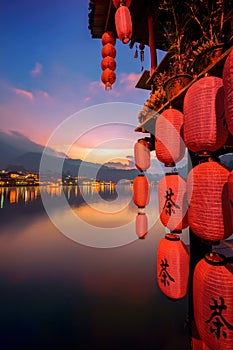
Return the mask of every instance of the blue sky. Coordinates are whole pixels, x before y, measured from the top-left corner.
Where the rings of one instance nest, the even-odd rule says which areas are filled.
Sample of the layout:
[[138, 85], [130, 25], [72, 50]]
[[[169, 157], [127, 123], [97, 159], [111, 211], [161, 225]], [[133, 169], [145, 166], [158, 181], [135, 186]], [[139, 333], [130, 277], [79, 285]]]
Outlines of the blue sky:
[[[100, 39], [92, 39], [88, 26], [88, 0], [70, 0], [66, 2], [62, 0], [19, 0], [2, 0], [0, 6], [0, 103], [1, 131], [16, 130], [34, 141], [43, 145], [46, 144], [51, 134], [68, 116], [83, 109], [97, 104], [109, 102], [124, 102], [135, 103], [142, 106], [149, 96], [149, 91], [133, 88], [141, 75], [141, 65], [139, 59], [134, 58], [134, 49], [130, 49], [128, 45], [123, 45], [118, 39], [116, 44], [117, 54], [116, 60], [117, 64], [117, 80], [111, 92], [106, 92], [100, 78], [102, 72], [100, 67], [102, 43]], [[148, 47], [145, 52], [144, 68], [150, 70], [149, 53]], [[128, 122], [137, 125], [137, 115], [129, 117]], [[109, 122], [118, 122], [115, 117]]]

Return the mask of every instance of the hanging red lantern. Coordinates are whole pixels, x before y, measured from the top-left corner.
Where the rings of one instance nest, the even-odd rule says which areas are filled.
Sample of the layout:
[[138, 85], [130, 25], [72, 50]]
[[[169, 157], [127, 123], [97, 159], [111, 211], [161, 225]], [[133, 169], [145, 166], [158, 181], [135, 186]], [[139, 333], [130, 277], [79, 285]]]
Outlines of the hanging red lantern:
[[116, 62], [113, 57], [107, 56], [104, 58], [103, 59], [101, 63], [101, 67], [103, 71], [104, 70], [108, 68], [112, 70], [113, 72], [116, 68]]
[[222, 255], [215, 253], [210, 253], [205, 256], [205, 258], [199, 261], [195, 268], [193, 279], [194, 318], [200, 336], [208, 347], [213, 350], [232, 350], [233, 342], [233, 268], [225, 259]]
[[225, 62], [223, 70], [223, 82], [225, 94], [225, 99], [224, 101], [225, 107], [226, 123], [227, 121], [229, 131], [233, 134], [233, 50], [231, 50], [231, 51]]
[[229, 176], [228, 179], [228, 187], [227, 185], [228, 198], [227, 200], [229, 212], [229, 218], [231, 219], [232, 231], [232, 235], [233, 233], [233, 171], [231, 171]]
[[123, 5], [129, 7], [131, 3], [131, 0], [112, 0], [114, 6], [117, 8], [122, 4]]
[[168, 167], [172, 167], [184, 157], [185, 149], [185, 145], [182, 138], [183, 115], [180, 111], [171, 108], [166, 110], [161, 114], [157, 117], [155, 128], [155, 132], [156, 146], [155, 144], [156, 155], [159, 161], [163, 163]]
[[102, 52], [102, 57], [104, 58], [108, 56], [113, 57], [111, 58], [115, 58], [116, 56], [116, 51], [115, 47], [111, 44], [110, 43], [105, 45], [104, 45], [101, 52]]
[[211, 350], [204, 342], [202, 339], [198, 338], [196, 338], [192, 336], [192, 343], [191, 341], [192, 346], [192, 350]]
[[187, 293], [188, 288], [189, 268], [189, 254], [187, 248], [178, 235], [172, 234], [166, 234], [164, 238], [160, 242], [158, 246], [157, 257], [157, 277], [158, 285], [161, 291], [168, 297], [172, 299], [179, 299], [184, 297]]
[[132, 22], [130, 12], [127, 6], [121, 6], [116, 10], [115, 17], [115, 22], [117, 34], [119, 39], [125, 44], [126, 44], [130, 41], [132, 34]]
[[164, 226], [173, 231], [179, 232], [188, 226], [188, 220], [187, 215], [188, 205], [186, 193], [186, 181], [177, 173], [168, 173], [158, 182], [158, 197], [159, 207], [160, 219]]
[[110, 90], [112, 88], [112, 84], [114, 83], [116, 79], [116, 75], [115, 72], [108, 68], [104, 70], [101, 76], [101, 79], [104, 84], [105, 84], [105, 88], [106, 90]]
[[188, 215], [188, 219], [189, 225], [195, 234], [205, 240], [210, 241], [219, 241], [227, 238], [232, 234], [231, 221], [227, 214], [229, 212], [227, 200], [227, 183], [229, 174], [229, 170], [218, 162], [210, 158], [209, 161], [201, 163], [193, 168], [188, 175], [187, 184], [187, 195], [189, 204]]
[[206, 151], [216, 151], [225, 144], [228, 136], [228, 131], [226, 126], [224, 110], [224, 92], [222, 79], [214, 76], [208, 76], [202, 78], [194, 83], [188, 90], [184, 99], [184, 140], [187, 147], [193, 152]]
[[139, 239], [144, 239], [148, 232], [148, 219], [146, 214], [144, 213], [138, 213], [136, 217], [136, 233]]
[[116, 43], [116, 39], [113, 33], [109, 31], [108, 31], [106, 32], [102, 35], [102, 45], [105, 46], [107, 44], [112, 44], [114, 47]]
[[133, 200], [135, 204], [136, 205], [140, 208], [144, 208], [149, 202], [150, 193], [149, 192], [149, 183], [147, 177], [141, 174], [134, 179], [133, 184]]
[[136, 142], [134, 146], [134, 152], [135, 164], [138, 170], [143, 171], [147, 170], [150, 166], [150, 146], [146, 140], [141, 139]]

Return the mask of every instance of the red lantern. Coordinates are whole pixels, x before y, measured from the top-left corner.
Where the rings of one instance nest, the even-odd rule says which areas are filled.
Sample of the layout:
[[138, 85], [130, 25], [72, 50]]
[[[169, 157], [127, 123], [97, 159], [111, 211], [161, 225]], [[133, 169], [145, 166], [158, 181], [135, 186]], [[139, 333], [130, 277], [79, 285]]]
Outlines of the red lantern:
[[102, 49], [102, 57], [104, 58], [108, 56], [109, 56], [113, 58], [117, 57], [116, 56], [116, 51], [115, 47], [111, 44], [110, 43], [105, 45], [104, 45]]
[[179, 111], [175, 109], [167, 109], [160, 115], [158, 117], [156, 121], [156, 127], [155, 132], [156, 144], [155, 149], [157, 158], [168, 167], [171, 166], [175, 166], [175, 163], [179, 162], [184, 156], [185, 150], [185, 145], [182, 138], [183, 114]]
[[224, 65], [223, 72], [223, 82], [225, 93], [225, 101], [224, 99], [225, 107], [225, 113], [229, 131], [233, 134], [233, 50], [231, 50], [231, 52], [227, 58]]
[[172, 231], [180, 231], [188, 226], [187, 212], [188, 208], [188, 204], [186, 194], [186, 181], [177, 173], [168, 173], [158, 182], [158, 189], [159, 209], [160, 217], [162, 224]]
[[101, 63], [101, 67], [103, 71], [104, 70], [108, 68], [112, 70], [113, 72], [116, 68], [116, 63], [114, 59], [115, 58], [109, 57], [111, 56], [107, 56], [104, 58], [103, 59]]
[[102, 36], [102, 45], [104, 46], [109, 43], [110, 45], [111, 43], [114, 47], [116, 43], [116, 39], [113, 33], [109, 31], [105, 32]]
[[115, 14], [115, 22], [117, 34], [119, 39], [125, 44], [126, 44], [130, 41], [132, 34], [132, 22], [130, 12], [127, 6], [119, 6]]
[[149, 192], [149, 183], [147, 177], [141, 174], [134, 179], [133, 184], [133, 200], [135, 204], [136, 205], [140, 208], [144, 208], [149, 202], [150, 193]]
[[184, 297], [187, 293], [188, 288], [189, 268], [189, 254], [187, 248], [178, 235], [172, 234], [166, 234], [165, 238], [161, 240], [158, 246], [157, 257], [157, 277], [158, 285], [161, 291], [168, 297], [172, 299], [179, 299]]
[[114, 83], [116, 79], [116, 75], [115, 72], [108, 68], [104, 70], [101, 76], [101, 79], [104, 84], [105, 84], [105, 88], [106, 90], [110, 90], [112, 88], [112, 84]]
[[188, 90], [184, 99], [184, 140], [187, 147], [193, 152], [204, 151], [215, 151], [224, 145], [228, 136], [228, 131], [226, 125], [224, 111], [224, 92], [222, 79], [214, 76], [207, 76], [195, 82]]
[[129, 7], [131, 3], [131, 0], [122, 0], [124, 1], [120, 0], [111, 0], [113, 1], [113, 5], [117, 8], [119, 7], [120, 3], [124, 3], [125, 6]]
[[192, 337], [192, 350], [211, 350], [203, 341], [202, 339], [198, 338]]
[[228, 193], [228, 200], [227, 200], [229, 212], [229, 218], [231, 219], [232, 231], [233, 234], [233, 172], [232, 170], [228, 178], [228, 187], [227, 185]]
[[135, 164], [138, 170], [143, 171], [147, 170], [150, 166], [150, 147], [148, 143], [144, 140], [139, 140], [135, 143], [134, 148], [134, 152]]
[[223, 256], [216, 253], [209, 253], [201, 260], [197, 264], [194, 272], [193, 281], [194, 318], [200, 336], [208, 347], [213, 350], [232, 350], [233, 342], [233, 267], [229, 264], [227, 264]]
[[224, 166], [210, 158], [209, 161], [200, 164], [194, 167], [189, 173], [187, 181], [187, 195], [189, 204], [188, 215], [188, 219], [189, 225], [196, 235], [205, 240], [212, 241], [219, 241], [227, 238], [232, 234], [231, 221], [227, 214], [229, 212], [227, 200], [227, 183], [229, 174], [229, 170]]
[[139, 239], [144, 239], [148, 232], [148, 219], [146, 214], [144, 213], [138, 213], [136, 217], [136, 233]]

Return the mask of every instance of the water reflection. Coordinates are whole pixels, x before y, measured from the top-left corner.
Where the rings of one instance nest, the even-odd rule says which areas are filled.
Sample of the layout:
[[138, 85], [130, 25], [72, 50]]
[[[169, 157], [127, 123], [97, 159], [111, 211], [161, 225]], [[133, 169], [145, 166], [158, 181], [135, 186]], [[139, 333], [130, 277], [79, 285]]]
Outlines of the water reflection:
[[[156, 254], [157, 244], [164, 235], [164, 229], [156, 218], [156, 192], [152, 193], [150, 206], [146, 207], [148, 219], [155, 222], [149, 231], [145, 240], [136, 240], [130, 244], [113, 249], [95, 249], [75, 243], [61, 234], [51, 222], [44, 210], [41, 200], [41, 190], [55, 203], [54, 211], [62, 220], [66, 220], [66, 213], [59, 203], [60, 196], [63, 190], [75, 214], [82, 215], [84, 219], [103, 225], [100, 214], [91, 209], [83, 199], [84, 191], [100, 211], [109, 206], [117, 207], [123, 203], [129, 203], [125, 210], [116, 214], [122, 222], [129, 220], [129, 216], [136, 217], [137, 210], [130, 201], [131, 189], [130, 185], [123, 188], [121, 196], [117, 190], [113, 191], [106, 187], [101, 191], [86, 188], [51, 186], [40, 188], [1, 188], [2, 208], [0, 212], [1, 225], [0, 238], [0, 305], [1, 313], [0, 324], [1, 330], [0, 345], [1, 349], [75, 349], [86, 350], [95, 348], [100, 349], [135, 349], [139, 346], [143, 349], [157, 348], [163, 350], [177, 349], [188, 350], [187, 339], [184, 332], [184, 324], [187, 307], [187, 298], [174, 304], [162, 295], [156, 286]], [[106, 200], [100, 201], [99, 196], [105, 196]], [[111, 225], [111, 215], [106, 225]], [[113, 220], [112, 225], [118, 222]]]
[[[35, 200], [40, 197], [40, 192], [42, 191], [46, 193], [52, 197], [60, 197], [63, 190], [65, 194], [67, 199], [76, 198], [84, 195], [88, 195], [91, 197], [94, 195], [99, 193], [102, 197], [109, 200], [112, 195], [112, 199], [116, 198], [116, 189], [114, 184], [94, 183], [92, 184], [86, 184], [82, 186], [63, 186], [55, 184], [44, 186], [13, 187], [0, 187], [0, 207], [3, 208], [7, 204], [24, 203], [31, 202]], [[124, 188], [129, 192], [131, 191], [129, 184]]]
[[39, 189], [40, 188], [36, 186], [34, 187], [0, 187], [0, 198], [1, 208], [3, 208], [6, 201], [7, 203], [13, 204], [15, 203], [33, 201], [37, 199], [40, 193]]

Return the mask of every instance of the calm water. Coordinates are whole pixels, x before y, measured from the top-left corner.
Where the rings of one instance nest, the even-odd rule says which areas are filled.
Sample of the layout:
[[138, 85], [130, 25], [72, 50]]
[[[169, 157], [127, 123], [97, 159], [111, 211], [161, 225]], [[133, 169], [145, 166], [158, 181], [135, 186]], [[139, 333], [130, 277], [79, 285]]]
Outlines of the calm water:
[[[187, 314], [187, 298], [176, 302], [168, 300], [158, 289], [155, 276], [156, 262], [156, 251], [159, 240], [164, 236], [164, 229], [159, 223], [157, 210], [155, 189], [152, 190], [151, 200], [147, 212], [151, 228], [145, 240], [138, 240], [134, 231], [134, 221], [137, 211], [131, 200], [131, 187], [127, 185], [119, 192], [109, 188], [75, 187], [65, 187], [64, 192], [74, 214], [82, 219], [81, 224], [76, 227], [78, 239], [92, 229], [91, 242], [99, 237], [93, 237], [93, 227], [109, 231], [109, 235], [116, 235], [115, 231], [119, 230], [119, 235], [126, 235], [126, 239], [132, 243], [111, 249], [95, 248], [80, 244], [68, 238], [54, 226], [43, 207], [39, 188], [0, 188], [1, 218], [0, 251], [0, 285], [1, 291], [0, 308], [1, 312], [0, 323], [0, 349], [6, 350], [29, 349], [139, 349], [184, 350], [189, 349], [187, 337], [185, 333], [185, 321]], [[67, 210], [60, 202], [62, 187], [43, 187], [43, 196], [53, 203], [52, 209], [54, 217], [58, 217], [65, 222], [68, 217]]]

